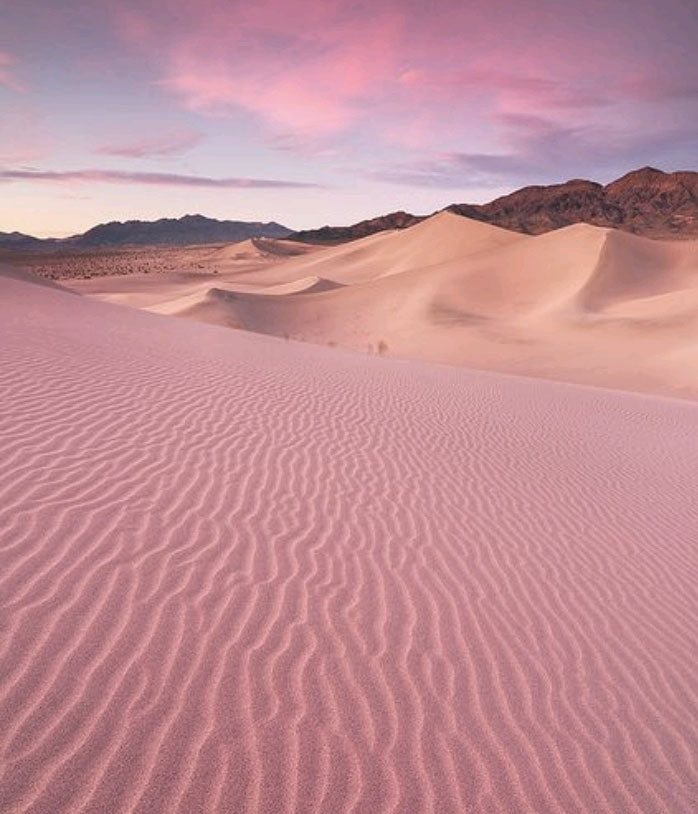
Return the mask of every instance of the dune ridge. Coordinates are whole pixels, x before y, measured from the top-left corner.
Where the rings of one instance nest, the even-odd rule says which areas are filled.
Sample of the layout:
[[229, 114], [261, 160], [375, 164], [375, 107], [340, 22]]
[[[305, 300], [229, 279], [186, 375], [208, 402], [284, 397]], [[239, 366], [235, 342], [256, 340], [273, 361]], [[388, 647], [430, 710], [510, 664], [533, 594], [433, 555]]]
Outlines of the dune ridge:
[[[228, 280], [209, 297], [210, 287], [200, 286], [197, 301], [170, 302], [166, 312], [268, 334], [365, 351], [378, 351], [395, 356], [645, 392], [698, 399], [698, 241], [660, 242], [582, 223], [532, 238], [445, 212], [404, 230], [377, 234], [345, 245], [322, 250]], [[310, 289], [306, 281], [318, 278], [340, 284], [333, 290]], [[305, 288], [307, 297], [266, 296], [290, 294], [296, 285]]]
[[691, 403], [347, 353], [120, 308], [14, 279], [0, 278], [0, 721], [0, 810], [11, 812], [464, 812], [691, 812], [698, 802], [696, 648], [698, 407]]

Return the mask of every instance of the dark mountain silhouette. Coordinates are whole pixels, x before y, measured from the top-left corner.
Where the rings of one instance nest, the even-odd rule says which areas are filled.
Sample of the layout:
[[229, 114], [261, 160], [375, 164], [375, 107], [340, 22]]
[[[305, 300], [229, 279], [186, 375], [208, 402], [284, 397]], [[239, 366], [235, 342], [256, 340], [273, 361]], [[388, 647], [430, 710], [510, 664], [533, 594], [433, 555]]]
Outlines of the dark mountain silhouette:
[[15, 231], [10, 233], [0, 232], [0, 247], [5, 248], [27, 249], [38, 248], [45, 242], [38, 238]]
[[63, 239], [51, 239], [43, 240], [18, 233], [0, 233], [0, 248], [31, 250], [68, 250], [134, 246], [183, 245], [196, 245], [210, 243], [226, 243], [239, 242], [252, 237], [282, 238], [291, 234], [291, 230], [277, 223], [244, 222], [240, 221], [221, 221], [198, 215], [187, 215], [178, 219], [161, 219], [153, 222], [136, 220], [101, 224], [82, 234]]
[[277, 223], [244, 222], [238, 221], [221, 221], [198, 215], [187, 215], [178, 219], [170, 219], [166, 218], [151, 222], [136, 220], [124, 222], [115, 222], [98, 225], [83, 234], [67, 240], [71, 245], [80, 248], [91, 248], [107, 246], [162, 245], [193, 245], [211, 243], [238, 242], [253, 237], [264, 237], [281, 238], [289, 235], [292, 231]]
[[338, 227], [324, 226], [317, 229], [294, 232], [290, 237], [292, 240], [330, 245], [345, 242], [363, 237], [382, 231], [392, 229], [404, 229], [421, 221], [423, 217], [412, 215], [401, 210], [387, 215], [363, 221], [347, 227]]

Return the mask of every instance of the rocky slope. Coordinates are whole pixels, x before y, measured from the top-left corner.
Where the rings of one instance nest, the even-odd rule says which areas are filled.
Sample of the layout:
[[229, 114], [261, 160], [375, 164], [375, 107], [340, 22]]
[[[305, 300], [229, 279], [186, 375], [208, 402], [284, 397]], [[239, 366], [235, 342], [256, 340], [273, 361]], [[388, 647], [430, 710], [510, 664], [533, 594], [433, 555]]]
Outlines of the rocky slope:
[[539, 234], [558, 228], [580, 222], [601, 226], [618, 228], [641, 235], [660, 238], [681, 237], [694, 237], [698, 235], [698, 172], [665, 173], [656, 169], [647, 167], [630, 173], [605, 186], [593, 182], [576, 179], [560, 185], [527, 187], [482, 206], [454, 205], [448, 208], [452, 211], [506, 228], [530, 234]]
[[290, 238], [297, 241], [331, 245], [353, 240], [386, 230], [407, 228], [421, 221], [423, 217], [410, 214], [403, 211], [398, 211], [387, 215], [365, 220], [347, 227], [340, 227], [324, 226], [317, 229], [299, 231], [292, 234]]

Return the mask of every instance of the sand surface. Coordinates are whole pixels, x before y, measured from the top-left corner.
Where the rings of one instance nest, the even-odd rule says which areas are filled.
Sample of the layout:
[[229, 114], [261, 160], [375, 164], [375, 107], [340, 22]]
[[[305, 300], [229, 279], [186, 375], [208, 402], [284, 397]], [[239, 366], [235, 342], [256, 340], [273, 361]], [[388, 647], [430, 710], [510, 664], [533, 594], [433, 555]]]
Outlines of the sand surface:
[[660, 242], [582, 223], [532, 238], [448, 213], [442, 213], [408, 229], [382, 233], [333, 248], [298, 247], [299, 256], [287, 257], [284, 241], [266, 241], [264, 251], [256, 244], [211, 248], [208, 254], [218, 273], [204, 263], [195, 275], [179, 273], [84, 280], [69, 283], [75, 290], [101, 299], [236, 328], [366, 352], [698, 400], [698, 241]]
[[[698, 551], [698, 407], [693, 403], [356, 354], [127, 309], [7, 277], [0, 280], [0, 806], [2, 812], [688, 812], [698, 809], [698, 687], [696, 683]], [[590, 281], [584, 296], [616, 307], [624, 278], [599, 292]]]

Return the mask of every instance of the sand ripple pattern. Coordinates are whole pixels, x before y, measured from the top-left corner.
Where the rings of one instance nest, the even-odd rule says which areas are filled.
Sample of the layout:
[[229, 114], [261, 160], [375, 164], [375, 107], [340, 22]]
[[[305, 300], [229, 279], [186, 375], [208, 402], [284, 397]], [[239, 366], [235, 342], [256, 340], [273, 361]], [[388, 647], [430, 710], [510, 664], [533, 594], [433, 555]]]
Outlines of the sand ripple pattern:
[[5, 279], [0, 296], [0, 806], [2, 812], [690, 812], [698, 810], [698, 605], [698, 408], [692, 404], [362, 356], [159, 317]]

